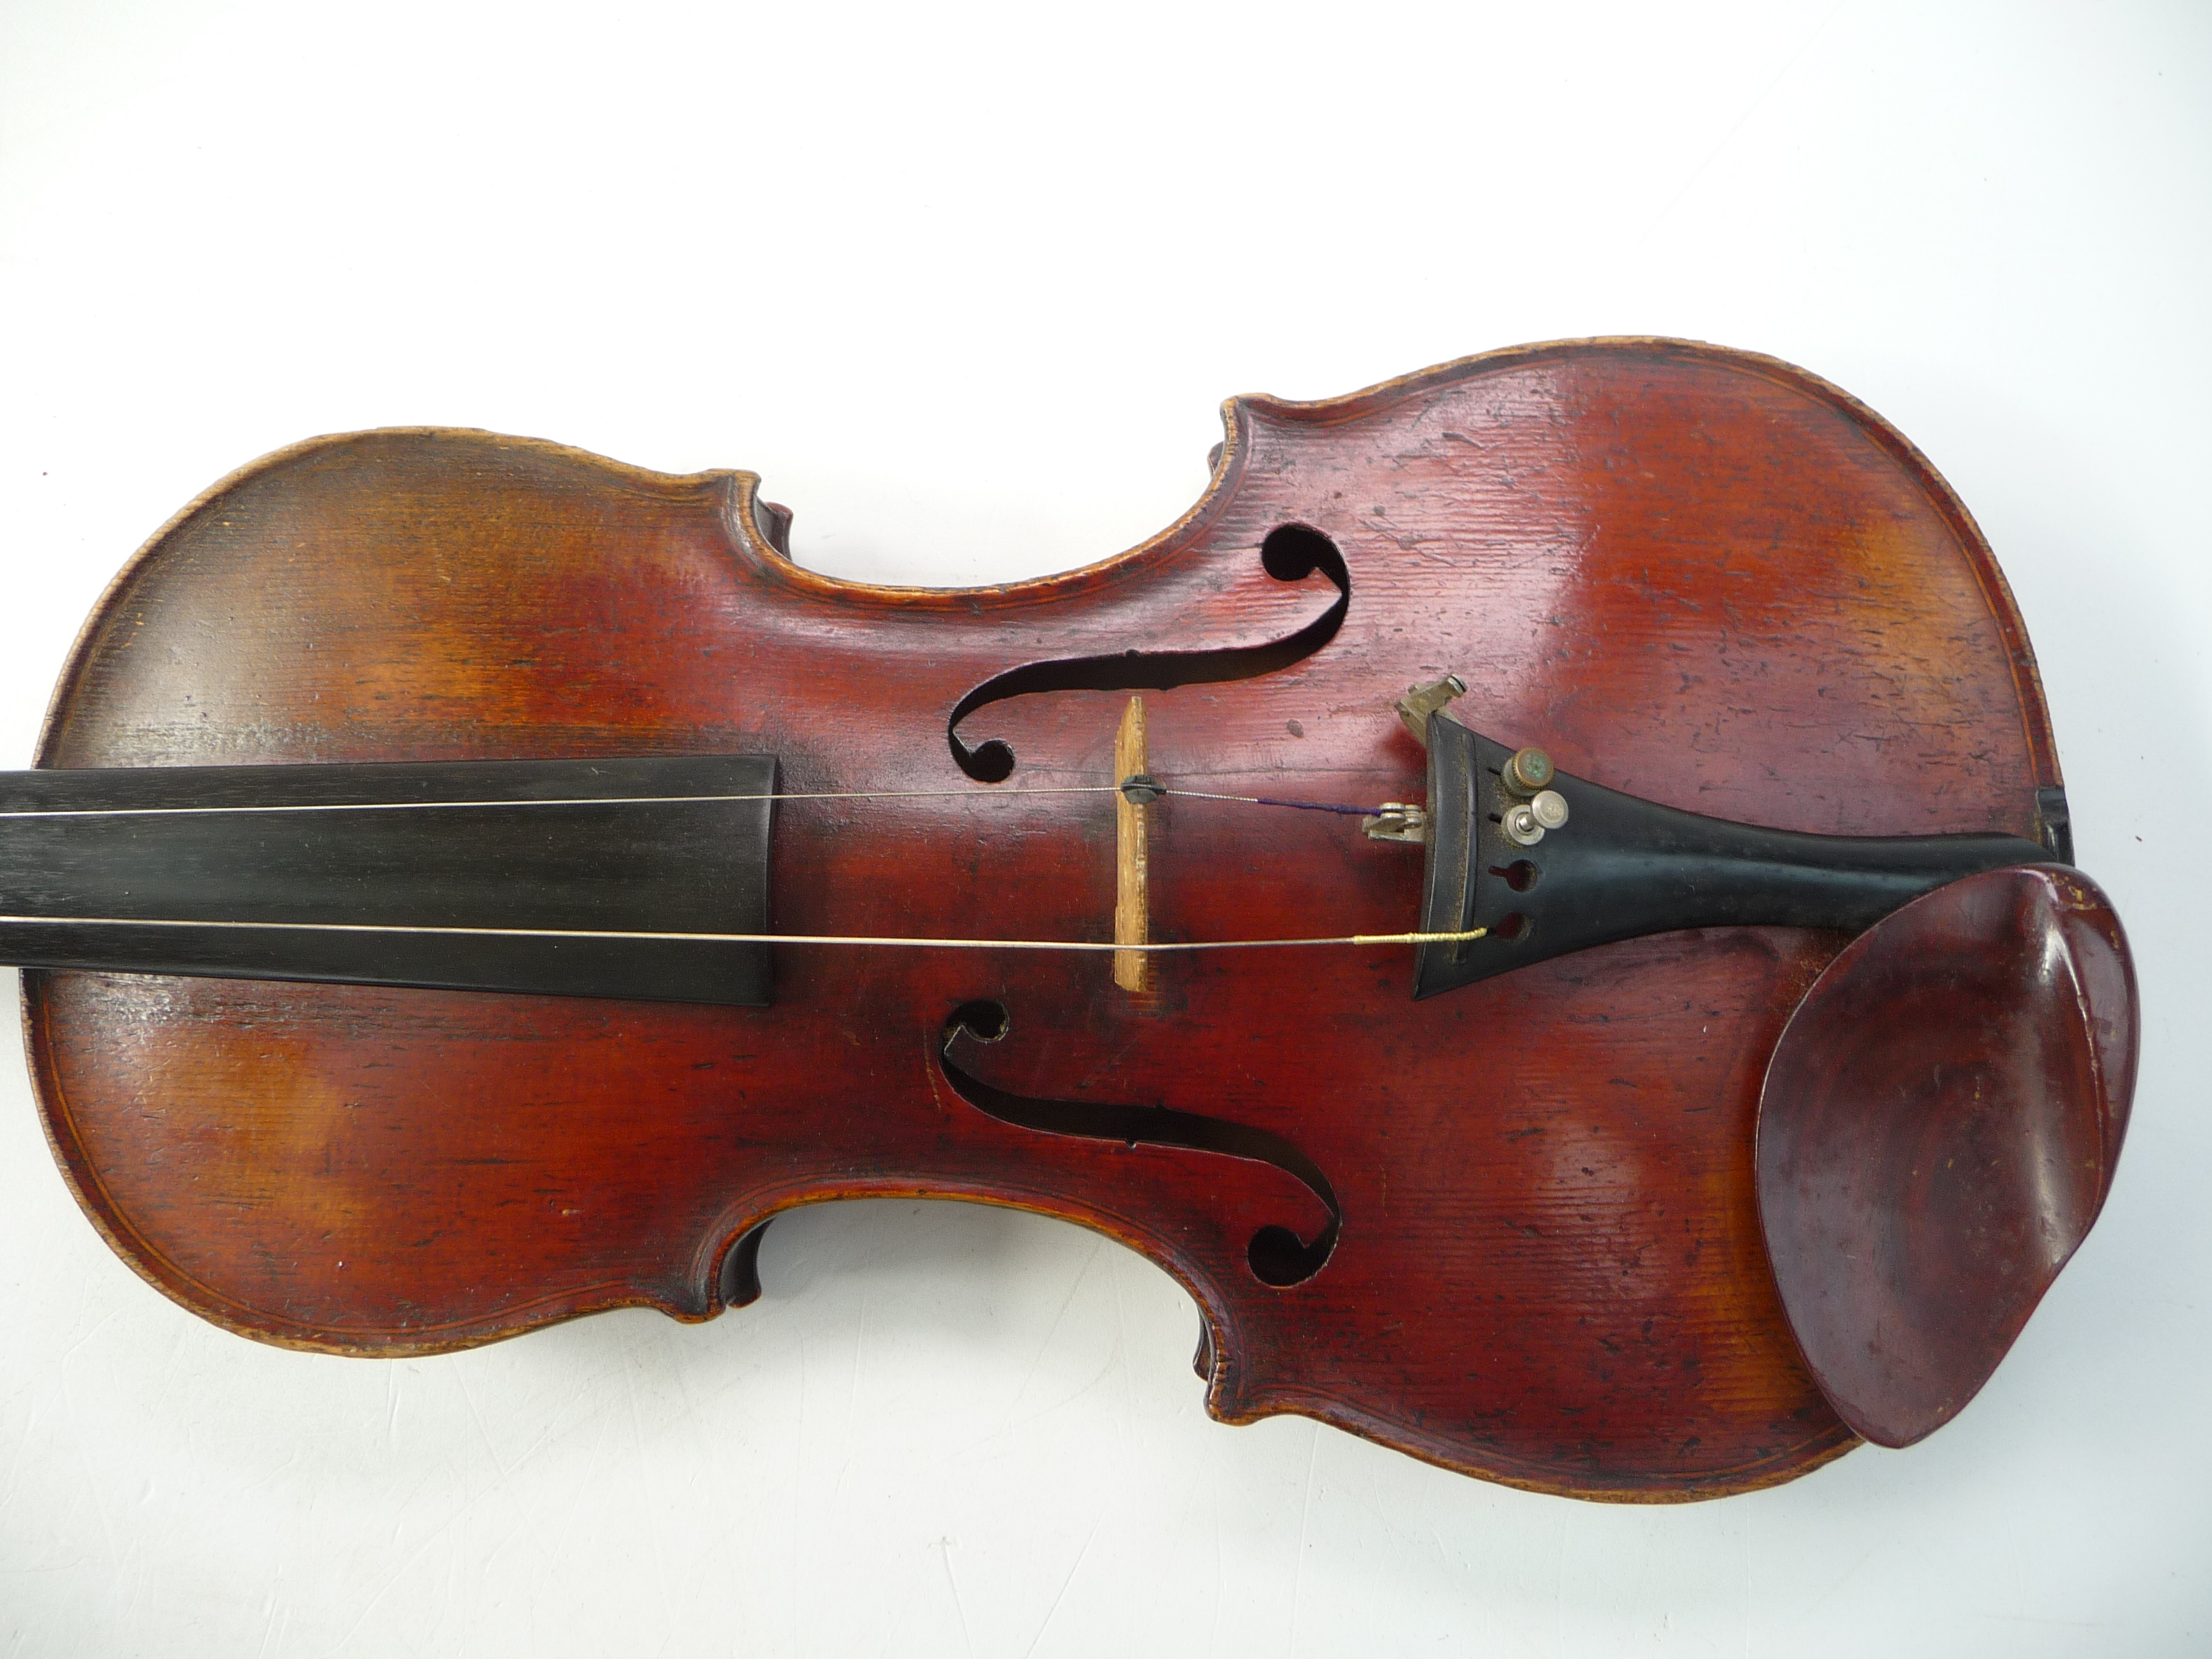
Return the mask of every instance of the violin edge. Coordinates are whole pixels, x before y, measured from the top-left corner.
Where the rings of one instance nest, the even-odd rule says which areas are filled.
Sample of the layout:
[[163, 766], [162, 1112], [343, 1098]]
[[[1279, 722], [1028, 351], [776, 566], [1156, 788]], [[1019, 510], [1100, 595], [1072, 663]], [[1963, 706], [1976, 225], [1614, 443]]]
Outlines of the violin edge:
[[689, 474], [667, 474], [555, 441], [504, 434], [481, 428], [412, 424], [315, 434], [278, 447], [236, 467], [204, 489], [160, 524], [131, 554], [102, 587], [74, 636], [45, 709], [30, 762], [33, 768], [58, 767], [64, 715], [96, 653], [94, 644], [126, 592], [154, 556], [192, 521], [233, 492], [264, 475], [326, 450], [349, 446], [368, 439], [456, 438], [570, 459], [611, 471], [632, 483], [677, 496], [710, 489], [725, 489], [741, 475], [732, 469], [710, 469]]
[[[47, 1112], [40, 1112], [41, 1127], [71, 1194], [112, 1252], [152, 1288], [185, 1312], [238, 1336], [286, 1351], [349, 1358], [400, 1360], [467, 1352], [606, 1312], [647, 1309], [686, 1325], [702, 1325], [758, 1299], [757, 1268], [752, 1295], [745, 1295], [747, 1246], [756, 1249], [769, 1223], [797, 1210], [845, 1201], [916, 1200], [971, 1204], [1039, 1216], [1107, 1237], [1164, 1273], [1188, 1295], [1200, 1321], [1202, 1399], [1209, 1419], [1227, 1427], [1247, 1427], [1273, 1417], [1298, 1416], [1455, 1474], [1539, 1495], [1624, 1505], [1681, 1505], [1768, 1489], [1798, 1480], [1857, 1448], [1863, 1439], [1838, 1420], [1802, 1443], [1732, 1469], [1674, 1479], [1580, 1483], [1543, 1474], [1539, 1461], [1497, 1454], [1492, 1462], [1469, 1459], [1444, 1437], [1427, 1436], [1322, 1391], [1267, 1383], [1247, 1387], [1231, 1308], [1180, 1257], [1132, 1223], [1117, 1227], [1098, 1213], [1045, 1206], [1033, 1199], [984, 1191], [953, 1194], [938, 1188], [817, 1189], [719, 1218], [708, 1236], [717, 1240], [695, 1263], [702, 1302], [690, 1306], [610, 1281], [605, 1296], [572, 1291], [559, 1298], [566, 1305], [514, 1307], [511, 1323], [458, 1334], [365, 1334], [358, 1340], [305, 1326], [283, 1329], [185, 1273], [139, 1237], [100, 1187], [95, 1171], [70, 1155]], [[26, 997], [21, 1005], [25, 1039], [43, 1097], [65, 1100], [33, 1015], [47, 1002]], [[59, 970], [27, 969], [25, 980]]]
[[[1261, 420], [1323, 427], [1344, 423], [1477, 375], [1522, 363], [1626, 353], [1726, 365], [1809, 394], [1838, 408], [1917, 478], [1964, 549], [2004, 644], [2021, 709], [2039, 714], [2024, 732], [2040, 787], [2064, 786], [2039, 669], [2014, 596], [1988, 541], [1960, 496], [1924, 453], [1892, 422], [1842, 387], [1808, 369], [1772, 355], [1675, 336], [1600, 335], [1528, 343], [1472, 354], [1324, 398], [1293, 400], [1261, 392], [1231, 396], [1218, 406], [1224, 434], [1199, 498], [1166, 526], [1130, 547], [1064, 570], [1007, 583], [951, 587], [860, 582], [811, 570], [792, 560], [761, 516], [767, 507], [761, 474], [743, 468], [711, 468], [689, 473], [665, 472], [555, 441], [466, 427], [415, 425], [363, 428], [310, 436], [250, 460], [208, 487], [155, 530], [105, 586], [72, 642], [41, 723], [32, 764], [51, 766], [60, 744], [57, 727], [97, 630], [148, 556], [193, 518], [243, 483], [317, 452], [366, 440], [407, 437], [459, 438], [590, 464], [635, 485], [672, 496], [719, 490], [722, 523], [732, 554], [761, 574], [823, 597], [872, 598], [890, 605], [956, 605], [978, 597], [1048, 601], [1104, 578], [1127, 580], [1181, 549], [1231, 503], [1253, 446], [1253, 426]], [[779, 508], [781, 527], [788, 527], [790, 514]]]

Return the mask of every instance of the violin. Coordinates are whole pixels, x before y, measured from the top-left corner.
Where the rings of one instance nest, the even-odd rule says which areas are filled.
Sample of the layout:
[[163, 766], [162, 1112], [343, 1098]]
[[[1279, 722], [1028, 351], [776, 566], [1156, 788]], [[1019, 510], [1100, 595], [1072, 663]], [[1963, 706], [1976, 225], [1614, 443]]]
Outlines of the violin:
[[1906, 1445], [1948, 1422], [1978, 1390], [2098, 1215], [2124, 1139], [2138, 1042], [2134, 969], [2111, 902], [2073, 863], [2066, 799], [2033, 656], [1996, 562], [1962, 504], [1902, 436], [1832, 385], [1775, 360], [1687, 342], [1612, 338], [1492, 352], [1322, 403], [1234, 398], [1202, 499], [1143, 546], [1060, 576], [961, 592], [836, 581], [789, 559], [790, 514], [744, 471], [666, 477], [538, 441], [422, 428], [310, 440], [234, 473], [161, 529], [100, 602], [57, 689], [33, 769], [0, 777], [0, 958], [21, 964], [31, 1064], [52, 1146], [87, 1214], [136, 1271], [197, 1315], [278, 1346], [372, 1357], [453, 1350], [618, 1305], [702, 1321], [755, 1297], [763, 1231], [793, 1206], [886, 1194], [1012, 1205], [1097, 1229], [1172, 1273], [1200, 1311], [1196, 1369], [1222, 1421], [1299, 1412], [1470, 1475], [1589, 1498], [1687, 1499], [1777, 1484], [1870, 1440]]

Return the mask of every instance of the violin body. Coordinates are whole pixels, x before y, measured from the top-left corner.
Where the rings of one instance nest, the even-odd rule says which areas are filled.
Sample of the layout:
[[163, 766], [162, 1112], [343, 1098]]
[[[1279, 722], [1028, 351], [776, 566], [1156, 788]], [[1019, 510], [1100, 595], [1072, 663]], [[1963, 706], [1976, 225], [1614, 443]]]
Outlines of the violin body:
[[[1236, 400], [1209, 489], [1183, 520], [1133, 551], [1054, 578], [960, 592], [860, 586], [799, 569], [780, 550], [787, 520], [744, 472], [662, 477], [540, 442], [426, 429], [312, 441], [222, 483], [160, 533], [101, 601], [57, 694], [38, 760], [49, 769], [771, 755], [786, 799], [776, 803], [767, 890], [779, 934], [1052, 939], [1112, 938], [1117, 820], [1111, 797], [1043, 789], [1113, 780], [1115, 723], [1141, 694], [1153, 773], [1221, 793], [1419, 800], [1425, 757], [1391, 705], [1414, 682], [1460, 675], [1467, 722], [1506, 744], [1541, 744], [1565, 773], [1673, 807], [1775, 829], [1858, 836], [1992, 832], [2045, 841], [2060, 773], [2027, 638], [1990, 550], [1953, 494], [1896, 432], [1829, 385], [1774, 361], [1686, 343], [1614, 340], [1495, 353], [1322, 404]], [[748, 1297], [759, 1229], [781, 1209], [849, 1196], [929, 1196], [1021, 1206], [1100, 1230], [1174, 1274], [1198, 1304], [1208, 1409], [1227, 1422], [1296, 1411], [1485, 1479], [1585, 1497], [1670, 1500], [1772, 1485], [1857, 1443], [1811, 1373], [1780, 1300], [1754, 1188], [1759, 1092], [1783, 1028], [1849, 935], [1820, 928], [1727, 926], [1607, 943], [1415, 1001], [1403, 946], [1159, 956], [1133, 993], [1096, 955], [777, 947], [763, 1007], [131, 974], [27, 971], [23, 995], [38, 1091], [55, 1151], [88, 1213], [138, 1272], [195, 1312], [264, 1341], [367, 1356], [447, 1350], [621, 1304], [702, 1320]], [[1174, 793], [1148, 810], [1151, 933], [1163, 940], [1385, 933], [1410, 927], [1422, 902], [1422, 859], [1326, 813], [1263, 811]], [[1325, 1261], [1270, 1272], [1259, 1241], [1328, 1235]]]

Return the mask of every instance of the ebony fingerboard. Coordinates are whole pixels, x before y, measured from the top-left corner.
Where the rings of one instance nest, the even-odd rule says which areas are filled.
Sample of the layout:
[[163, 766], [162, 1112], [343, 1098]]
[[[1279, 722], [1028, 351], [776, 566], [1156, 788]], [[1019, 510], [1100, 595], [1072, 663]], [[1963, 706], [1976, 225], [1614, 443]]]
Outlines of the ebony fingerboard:
[[[0, 775], [2, 915], [0, 948], [0, 961], [34, 967], [383, 984], [748, 1006], [769, 1002], [772, 969], [767, 945], [668, 935], [767, 933], [775, 757], [754, 755], [583, 760], [41, 770]], [[380, 810], [244, 811], [209, 808], [371, 806]], [[532, 933], [645, 933], [652, 938], [532, 937]]]

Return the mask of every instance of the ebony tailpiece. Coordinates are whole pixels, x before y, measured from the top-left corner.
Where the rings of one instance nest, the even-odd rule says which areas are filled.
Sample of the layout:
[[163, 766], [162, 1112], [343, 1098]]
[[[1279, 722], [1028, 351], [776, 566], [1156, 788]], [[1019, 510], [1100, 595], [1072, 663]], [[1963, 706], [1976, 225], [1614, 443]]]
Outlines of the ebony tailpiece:
[[1513, 751], [1438, 711], [1428, 722], [1428, 836], [1421, 931], [1444, 933], [1486, 927], [1487, 936], [1462, 943], [1419, 946], [1413, 985], [1417, 1000], [1596, 945], [1680, 929], [1726, 925], [1778, 925], [1861, 932], [1921, 894], [1964, 876], [2010, 866], [2064, 861], [2063, 801], [2045, 804], [2052, 845], [1993, 833], [1888, 837], [1832, 836], [1765, 829], [1672, 809], [1559, 773], [1553, 785], [1571, 807], [1571, 820], [1530, 847], [1508, 838], [1502, 820], [1520, 802], [1504, 781]]

